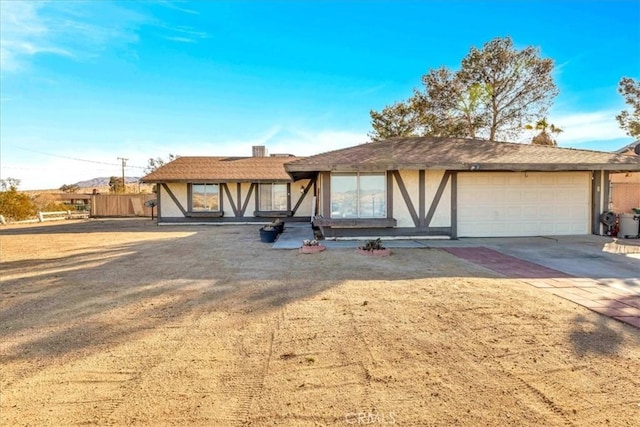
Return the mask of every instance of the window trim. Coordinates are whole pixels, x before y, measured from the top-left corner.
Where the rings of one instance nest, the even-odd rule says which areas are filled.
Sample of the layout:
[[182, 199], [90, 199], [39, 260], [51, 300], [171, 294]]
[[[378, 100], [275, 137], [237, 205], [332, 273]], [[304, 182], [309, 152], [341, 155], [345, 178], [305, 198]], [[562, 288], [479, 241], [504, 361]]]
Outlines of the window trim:
[[[356, 202], [357, 212], [357, 216], [349, 219], [365, 220], [370, 219], [380, 219], [387, 218], [388, 211], [387, 200], [388, 196], [387, 193], [388, 185], [387, 187], [388, 176], [386, 171], [374, 171], [370, 172], [332, 172], [329, 177], [331, 182], [330, 189], [330, 193], [329, 201], [331, 207], [333, 204], [333, 196], [335, 189], [333, 178], [335, 176], [355, 176], [357, 180], [356, 185], [356, 190], [357, 198]], [[360, 197], [360, 177], [363, 176], [380, 176], [384, 178], [384, 183], [383, 187], [384, 195], [384, 211], [383, 216], [369, 217], [360, 216], [360, 206], [361, 202]], [[344, 218], [329, 216], [333, 219], [344, 219]]]
[[[204, 182], [192, 182], [194, 183], [189, 183], [187, 192], [188, 212], [192, 214], [197, 214], [204, 215], [208, 213], [219, 213], [223, 212], [222, 198], [221, 183]], [[194, 210], [193, 205], [193, 185], [217, 186], [218, 194], [218, 210]]]
[[[291, 192], [290, 187], [290, 183], [286, 182], [259, 182], [258, 185], [256, 197], [257, 203], [256, 202], [257, 207], [256, 212], [271, 213], [288, 213], [290, 210], [290, 196]], [[274, 196], [273, 191], [275, 185], [280, 185], [285, 187], [286, 197], [286, 205], [285, 209], [273, 209], [273, 204]], [[264, 185], [270, 185], [272, 189], [271, 200], [272, 200], [271, 205], [268, 209], [263, 209], [261, 197], [262, 192], [260, 188]]]

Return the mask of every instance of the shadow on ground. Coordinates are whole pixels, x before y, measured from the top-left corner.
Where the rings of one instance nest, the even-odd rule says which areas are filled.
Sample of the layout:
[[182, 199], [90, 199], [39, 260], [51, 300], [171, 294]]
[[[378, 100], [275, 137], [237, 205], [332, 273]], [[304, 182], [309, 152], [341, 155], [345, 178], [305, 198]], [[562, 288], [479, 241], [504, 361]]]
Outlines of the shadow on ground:
[[[51, 234], [78, 234], [79, 248], [60, 247], [60, 257], [24, 258], [2, 263], [3, 279], [0, 285], [0, 341], [4, 341], [0, 358], [1, 363], [34, 359], [51, 361], [60, 357], [71, 357], [106, 348], [134, 339], [149, 330], [188, 321], [197, 313], [221, 311], [259, 314], [277, 309], [294, 301], [305, 299], [349, 281], [392, 281], [444, 277], [499, 277], [496, 273], [434, 248], [396, 250], [390, 258], [363, 257], [348, 249], [327, 251], [314, 255], [306, 255], [293, 251], [273, 251], [268, 244], [260, 243], [257, 228], [249, 226], [205, 227], [157, 227], [150, 221], [110, 221], [106, 220], [1, 230], [5, 248], [9, 238], [39, 239], [42, 245], [52, 244]], [[595, 332], [586, 331], [582, 326], [589, 320], [578, 317], [575, 324], [580, 326], [571, 338], [578, 353], [616, 351], [616, 333], [607, 329], [608, 319], [599, 320]], [[152, 233], [146, 241], [108, 245], [110, 233], [135, 232]], [[189, 231], [189, 236], [171, 237], [172, 233]]]

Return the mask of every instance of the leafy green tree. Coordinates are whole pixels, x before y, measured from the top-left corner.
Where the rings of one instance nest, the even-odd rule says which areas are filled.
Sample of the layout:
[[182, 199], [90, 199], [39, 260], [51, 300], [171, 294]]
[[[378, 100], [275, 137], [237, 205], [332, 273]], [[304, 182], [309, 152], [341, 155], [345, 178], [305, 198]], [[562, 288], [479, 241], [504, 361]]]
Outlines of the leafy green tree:
[[444, 67], [435, 70], [431, 70], [421, 78], [425, 88], [425, 92], [414, 91], [413, 100], [413, 105], [418, 108], [422, 126], [420, 131], [425, 135], [448, 137], [464, 137], [477, 138], [476, 132], [486, 123], [484, 104], [488, 99], [489, 92], [486, 86], [476, 82], [466, 87], [456, 74]]
[[549, 134], [560, 134], [564, 130], [558, 127], [553, 124], [549, 124], [545, 118], [539, 120], [533, 125], [529, 124], [525, 125], [525, 129], [530, 130], [539, 130], [540, 132], [533, 137], [531, 143], [532, 145], [557, 146], [557, 141]]
[[32, 199], [27, 194], [19, 192], [17, 188], [21, 180], [10, 178], [5, 179], [7, 180], [0, 180], [0, 185], [2, 189], [0, 192], [0, 215], [3, 215], [7, 219], [17, 221], [27, 219], [36, 215], [37, 209]]
[[634, 110], [631, 112], [625, 110], [620, 113], [616, 118], [621, 128], [625, 130], [628, 135], [634, 138], [640, 138], [640, 82], [631, 78], [623, 77], [619, 83], [618, 91], [624, 98], [626, 103]]
[[118, 177], [112, 176], [109, 181], [109, 192], [112, 193], [116, 194], [120, 193], [124, 193], [125, 185], [122, 177]]
[[402, 101], [386, 107], [380, 112], [370, 111], [372, 122], [373, 131], [369, 133], [370, 137], [375, 140], [392, 138], [393, 137], [402, 137], [417, 136], [418, 120], [417, 110], [411, 106], [411, 100], [404, 102]]
[[[371, 111], [373, 131], [370, 135], [376, 140], [395, 136], [394, 131], [399, 129], [406, 135], [482, 138], [492, 141], [514, 138], [522, 131], [523, 125], [537, 117], [544, 116], [558, 92], [552, 77], [553, 63], [551, 59], [541, 58], [539, 48], [529, 47], [519, 50], [514, 47], [510, 37], [492, 39], [480, 49], [473, 47], [462, 61], [460, 69], [454, 72], [444, 67], [430, 70], [422, 77], [423, 91], [416, 89], [409, 100], [394, 105], [402, 104], [406, 108], [399, 111], [388, 107], [379, 112]], [[385, 125], [381, 128], [386, 132], [380, 132], [380, 122]]]

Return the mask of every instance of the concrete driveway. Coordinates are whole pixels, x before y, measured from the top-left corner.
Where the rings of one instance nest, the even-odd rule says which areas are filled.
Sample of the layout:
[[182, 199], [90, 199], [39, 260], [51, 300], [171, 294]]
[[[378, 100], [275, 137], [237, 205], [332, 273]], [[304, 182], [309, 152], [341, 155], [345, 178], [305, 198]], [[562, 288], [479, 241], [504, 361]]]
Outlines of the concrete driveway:
[[607, 278], [630, 279], [640, 287], [640, 240], [620, 240], [602, 236], [556, 236], [551, 237], [472, 239], [460, 239], [466, 245], [487, 247], [512, 256], [569, 274], [576, 277], [599, 279]]
[[[611, 238], [602, 236], [590, 235], [586, 236], [523, 237], [513, 238], [463, 238], [456, 240], [438, 240], [422, 239], [400, 240], [384, 240], [384, 246], [391, 248], [422, 248], [426, 247], [441, 248], [470, 247], [485, 247], [523, 260], [541, 265], [577, 277], [599, 279], [606, 278], [629, 279], [640, 287], [640, 240]], [[322, 243], [329, 248], [354, 248], [362, 244], [365, 239], [357, 240], [326, 241]]]
[[[617, 239], [604, 236], [587, 235], [585, 236], [548, 236], [505, 238], [462, 238], [457, 240], [437, 239], [394, 239], [384, 240], [384, 246], [391, 248], [423, 248], [427, 247], [440, 248], [474, 247], [487, 248], [579, 278], [618, 280], [633, 286], [634, 290], [640, 293], [640, 239]], [[284, 232], [273, 245], [274, 249], [297, 249], [304, 239], [313, 239], [309, 224], [294, 224], [287, 225]], [[328, 248], [355, 248], [363, 244], [366, 239], [355, 239], [353, 240], [326, 240], [321, 243]]]

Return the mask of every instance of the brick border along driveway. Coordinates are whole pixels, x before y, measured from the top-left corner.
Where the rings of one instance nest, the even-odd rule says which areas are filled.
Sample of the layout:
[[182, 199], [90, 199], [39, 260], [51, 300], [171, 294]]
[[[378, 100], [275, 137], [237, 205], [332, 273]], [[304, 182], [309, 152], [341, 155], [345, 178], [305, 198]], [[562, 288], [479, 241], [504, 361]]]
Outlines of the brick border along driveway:
[[467, 260], [504, 275], [518, 279], [526, 283], [578, 304], [598, 313], [626, 323], [640, 329], [640, 295], [621, 289], [613, 288], [605, 282], [586, 278], [578, 278], [563, 272], [517, 258], [486, 247], [450, 247], [442, 249], [460, 258]]

